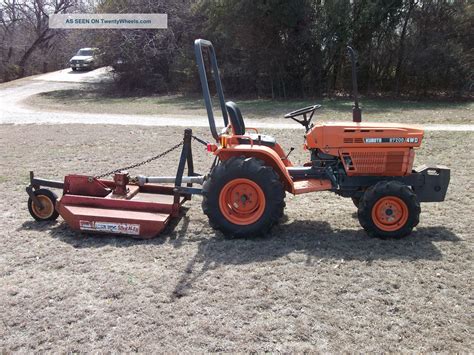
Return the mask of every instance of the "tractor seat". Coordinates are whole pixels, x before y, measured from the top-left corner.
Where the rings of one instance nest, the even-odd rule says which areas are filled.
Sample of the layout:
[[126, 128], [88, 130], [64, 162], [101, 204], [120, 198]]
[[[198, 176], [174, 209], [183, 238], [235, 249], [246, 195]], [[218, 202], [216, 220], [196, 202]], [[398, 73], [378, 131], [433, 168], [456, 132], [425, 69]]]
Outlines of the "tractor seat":
[[[276, 143], [276, 139], [271, 136], [254, 133], [246, 133], [245, 124], [240, 110], [234, 102], [230, 101], [226, 103], [226, 108], [229, 116], [233, 131], [234, 135], [247, 135], [252, 139], [254, 144], [259, 144], [264, 145], [270, 147], [274, 147]], [[239, 138], [239, 143], [244, 144], [250, 144], [250, 140], [246, 138]]]

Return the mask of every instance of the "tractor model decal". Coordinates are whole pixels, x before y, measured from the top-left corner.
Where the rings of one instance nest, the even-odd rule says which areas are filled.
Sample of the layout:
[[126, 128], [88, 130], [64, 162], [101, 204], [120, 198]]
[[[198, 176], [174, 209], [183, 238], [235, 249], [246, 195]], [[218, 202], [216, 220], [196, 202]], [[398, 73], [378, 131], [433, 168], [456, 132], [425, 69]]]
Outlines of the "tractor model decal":
[[367, 143], [414, 143], [418, 143], [418, 138], [416, 137], [402, 138], [404, 137], [392, 137], [388, 138], [364, 138], [364, 142]]

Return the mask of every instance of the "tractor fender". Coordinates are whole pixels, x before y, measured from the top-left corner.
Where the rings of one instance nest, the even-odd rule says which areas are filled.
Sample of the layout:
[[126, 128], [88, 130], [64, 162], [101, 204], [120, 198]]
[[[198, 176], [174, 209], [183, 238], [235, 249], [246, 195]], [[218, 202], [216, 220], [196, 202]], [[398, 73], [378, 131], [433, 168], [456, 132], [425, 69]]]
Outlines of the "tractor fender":
[[260, 145], [255, 145], [241, 144], [239, 145], [235, 145], [225, 148], [220, 147], [215, 151], [215, 155], [222, 161], [228, 160], [229, 158], [238, 156], [254, 157], [265, 162], [265, 165], [271, 166], [279, 176], [285, 187], [288, 192], [294, 193], [294, 186], [293, 181], [286, 168], [286, 167], [281, 158], [274, 150], [266, 146]]

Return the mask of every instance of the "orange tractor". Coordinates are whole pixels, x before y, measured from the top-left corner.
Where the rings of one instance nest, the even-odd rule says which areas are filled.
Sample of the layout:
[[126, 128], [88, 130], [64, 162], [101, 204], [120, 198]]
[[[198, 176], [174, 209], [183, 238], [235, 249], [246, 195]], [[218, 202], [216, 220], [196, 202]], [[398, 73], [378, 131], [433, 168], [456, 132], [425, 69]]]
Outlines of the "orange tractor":
[[[409, 234], [419, 221], [420, 203], [444, 201], [450, 178], [450, 170], [443, 166], [423, 166], [413, 169], [415, 149], [421, 146], [424, 131], [418, 128], [398, 125], [361, 123], [361, 111], [358, 104], [354, 53], [350, 47], [355, 103], [353, 110], [353, 123], [312, 124], [312, 118], [321, 105], [314, 105], [289, 113], [285, 117], [300, 123], [305, 129], [305, 148], [310, 154], [308, 162], [301, 166], [294, 166], [285, 152], [273, 137], [262, 134], [253, 128], [246, 127], [242, 114], [235, 103], [225, 101], [214, 49], [210, 41], [199, 39], [195, 41], [195, 51], [210, 129], [216, 143], [208, 143], [192, 135], [190, 128], [185, 130], [183, 141], [156, 156], [141, 162], [97, 176], [67, 174], [62, 182], [37, 178], [30, 172], [30, 184], [26, 189], [29, 196], [28, 207], [31, 215], [38, 221], [52, 221], [61, 215], [71, 228], [82, 232], [129, 235], [138, 238], [152, 238], [165, 229], [171, 218], [179, 216], [180, 206], [194, 194], [203, 194], [202, 208], [212, 226], [228, 235], [249, 236], [266, 232], [283, 216], [285, 192], [300, 194], [319, 191], [331, 191], [341, 196], [351, 198], [358, 209], [359, 222], [369, 235], [385, 237], [401, 237]], [[162, 157], [182, 146], [176, 176], [166, 177], [129, 176], [127, 171]], [[207, 150], [216, 156], [209, 174], [201, 175], [194, 171], [191, 144], [193, 139], [207, 146]], [[204, 57], [207, 52], [224, 123], [222, 132], [217, 132]], [[42, 187], [62, 189], [62, 195], [59, 199], [55, 193]], [[113, 181], [103, 178], [114, 174]], [[202, 189], [192, 185], [203, 185]]]
[[[310, 106], [286, 114], [285, 118], [293, 119], [305, 128], [305, 148], [310, 154], [309, 161], [302, 166], [294, 166], [285, 152], [273, 137], [262, 134], [255, 129], [246, 127], [243, 117], [237, 105], [232, 102], [225, 102], [214, 49], [210, 41], [199, 39], [195, 41], [195, 51], [211, 132], [217, 143], [208, 145], [216, 158], [210, 173], [204, 182], [202, 207], [211, 225], [227, 234], [242, 236], [252, 235], [268, 231], [283, 216], [285, 191], [296, 195], [319, 191], [331, 191], [341, 196], [351, 198], [358, 209], [359, 222], [369, 235], [384, 237], [402, 237], [408, 235], [419, 222], [420, 202], [436, 202], [444, 200], [449, 182], [450, 170], [443, 166], [423, 166], [413, 169], [415, 149], [420, 147], [424, 133], [422, 129], [402, 125], [361, 123], [361, 111], [358, 105], [354, 50], [348, 47], [352, 62], [352, 72], [355, 102], [353, 109], [353, 122], [313, 124], [312, 118], [321, 105]], [[205, 51], [209, 54], [210, 64], [224, 123], [224, 128], [219, 134], [216, 128], [204, 58]]]

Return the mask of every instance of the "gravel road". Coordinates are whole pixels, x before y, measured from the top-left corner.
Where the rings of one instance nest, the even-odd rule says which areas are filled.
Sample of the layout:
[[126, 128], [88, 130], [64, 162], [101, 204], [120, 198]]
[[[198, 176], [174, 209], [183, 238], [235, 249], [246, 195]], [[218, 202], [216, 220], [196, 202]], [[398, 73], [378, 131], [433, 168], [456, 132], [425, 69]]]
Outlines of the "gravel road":
[[[77, 88], [89, 84], [98, 84], [102, 82], [108, 82], [112, 80], [112, 72], [105, 68], [101, 68], [88, 72], [74, 72], [68, 69], [24, 79], [0, 85], [0, 124], [103, 124], [126, 125], [159, 126], [192, 127], [208, 127], [207, 117], [203, 116], [167, 115], [123, 115], [102, 113], [94, 114], [71, 112], [44, 111], [23, 105], [22, 101], [33, 95], [43, 92]], [[301, 126], [283, 118], [246, 120], [246, 124], [250, 127], [261, 128], [288, 129], [301, 129]], [[474, 124], [431, 124], [422, 126], [428, 131], [474, 131]]]

